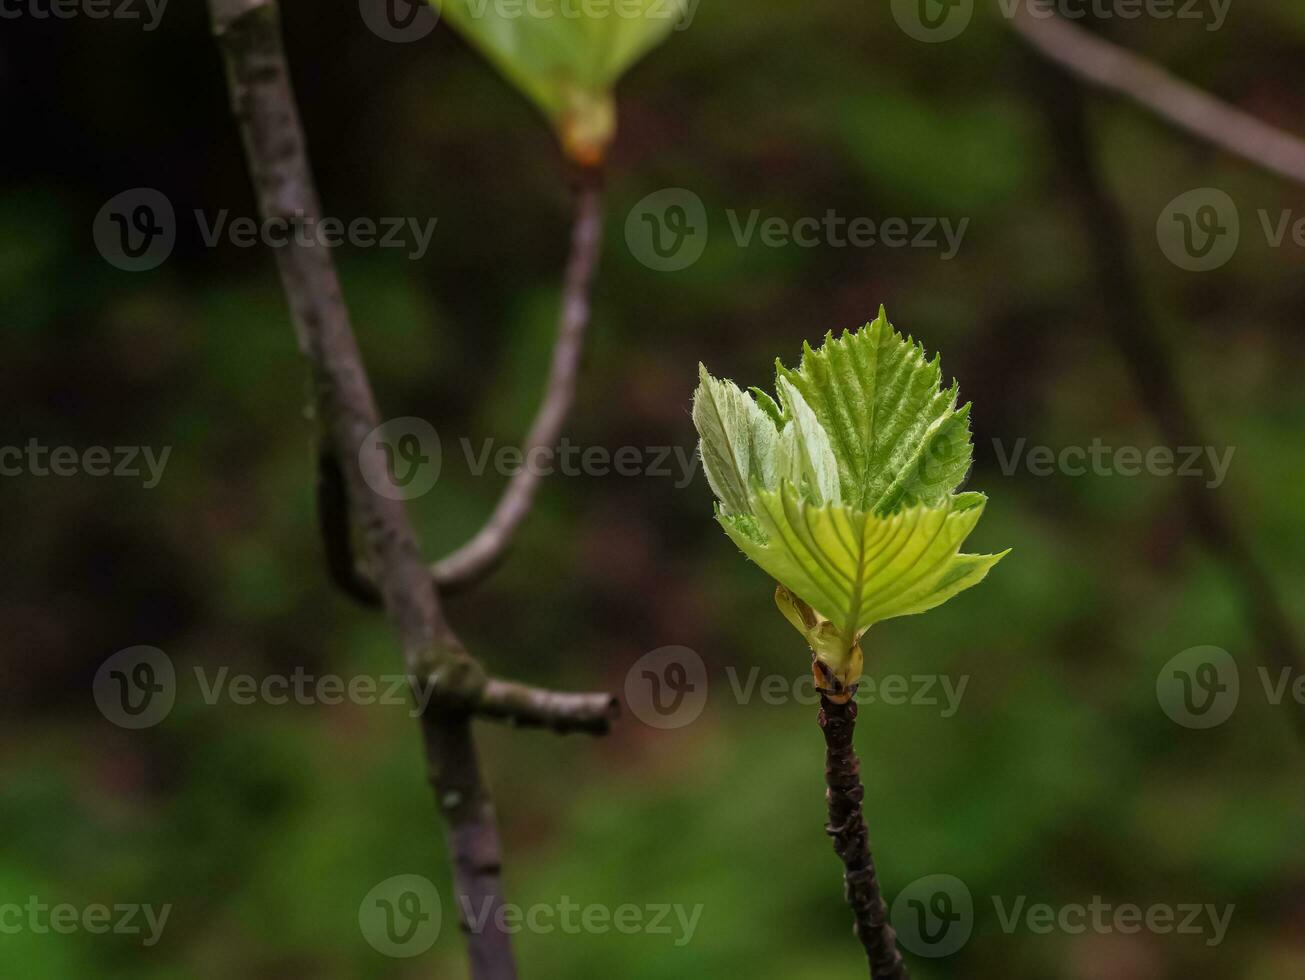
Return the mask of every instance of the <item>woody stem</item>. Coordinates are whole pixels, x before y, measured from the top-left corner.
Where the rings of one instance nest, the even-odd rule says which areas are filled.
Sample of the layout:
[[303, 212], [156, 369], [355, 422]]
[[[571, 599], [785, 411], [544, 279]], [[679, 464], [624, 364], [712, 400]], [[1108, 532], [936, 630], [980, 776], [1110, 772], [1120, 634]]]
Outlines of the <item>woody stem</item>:
[[860, 765], [852, 742], [858, 708], [853, 699], [841, 704], [822, 694], [818, 721], [826, 742], [826, 776], [829, 817], [826, 833], [832, 838], [835, 850], [845, 866], [845, 896], [854, 916], [854, 933], [865, 948], [872, 980], [909, 980], [909, 974], [897, 945], [896, 934], [890, 922], [869, 846], [868, 832], [863, 813], [864, 790], [860, 778]]

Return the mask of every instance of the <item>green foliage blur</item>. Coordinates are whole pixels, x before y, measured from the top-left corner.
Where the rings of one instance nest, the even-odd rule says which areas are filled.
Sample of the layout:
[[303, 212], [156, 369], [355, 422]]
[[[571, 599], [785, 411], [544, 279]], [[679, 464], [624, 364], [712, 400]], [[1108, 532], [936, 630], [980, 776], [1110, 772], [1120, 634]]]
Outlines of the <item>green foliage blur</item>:
[[[1034, 96], [1047, 72], [983, 4], [963, 37], [927, 45], [900, 31], [886, 3], [710, 3], [622, 80], [591, 344], [569, 438], [580, 447], [694, 447], [689, 407], [699, 361], [742, 384], [766, 384], [775, 356], [872, 318], [882, 301], [972, 398], [977, 465], [967, 485], [991, 498], [971, 550], [1015, 549], [982, 585], [927, 615], [879, 624], [864, 638], [867, 676], [942, 674], [969, 682], [955, 715], [922, 704], [864, 706], [858, 731], [872, 840], [887, 895], [930, 873], [961, 877], [975, 897], [974, 937], [948, 959], [909, 957], [916, 978], [1293, 980], [1305, 974], [1304, 753], [1258, 682], [1258, 650], [1227, 570], [1206, 553], [1178, 502], [1180, 477], [1002, 473], [1013, 446], [1154, 446], [1161, 438], [1102, 328], [1089, 245]], [[316, 527], [307, 386], [269, 251], [204, 245], [192, 213], [254, 215], [254, 203], [202, 4], [175, 4], [151, 33], [119, 20], [6, 19], [0, 49], [7, 143], [0, 189], [1, 446], [173, 446], [163, 480], [0, 476], [4, 525], [0, 705], [0, 902], [170, 903], [174, 910], [156, 947], [130, 935], [0, 933], [0, 977], [49, 980], [466, 977], [463, 944], [451, 916], [431, 952], [411, 960], [383, 958], [359, 934], [358, 905], [377, 881], [408, 872], [450, 886], [441, 825], [407, 707], [206, 704], [193, 673], [386, 675], [402, 668], [384, 620], [352, 605], [327, 582]], [[486, 585], [446, 603], [455, 628], [493, 671], [541, 684], [624, 693], [628, 669], [649, 650], [683, 644], [707, 663], [711, 697], [693, 725], [658, 731], [630, 714], [602, 741], [480, 727], [483, 760], [499, 807], [510, 902], [703, 906], [692, 941], [661, 935], [523, 933], [516, 940], [525, 979], [865, 977], [824, 825], [822, 749], [813, 706], [736, 697], [752, 672], [801, 679], [809, 654], [773, 607], [772, 584], [719, 533], [700, 469], [686, 485], [674, 476], [552, 476], [508, 561]], [[490, 512], [505, 477], [474, 474], [465, 454], [519, 443], [546, 372], [568, 232], [567, 168], [537, 111], [445, 26], [409, 45], [370, 33], [355, 4], [284, 0], [287, 43], [326, 213], [439, 219], [430, 254], [341, 247], [336, 262], [384, 416], [428, 418], [443, 441], [443, 472], [434, 490], [410, 505], [432, 559], [462, 544]], [[1219, 501], [1236, 512], [1305, 636], [1305, 482], [1301, 249], [1266, 245], [1255, 212], [1305, 214], [1305, 192], [1178, 134], [1125, 103], [1090, 96], [1095, 151], [1128, 220], [1138, 265], [1188, 391], [1219, 447], [1237, 447]], [[1305, 132], [1305, 16], [1288, 0], [1245, 0], [1216, 32], [1183, 20], [1115, 20], [1106, 34], [1269, 120]], [[992, 900], [1236, 905], [1228, 936], [1004, 931]], [[729, 222], [772, 217], [947, 217], [970, 222], [954, 259], [929, 249], [737, 246]], [[1176, 269], [1155, 245], [1155, 218], [1179, 192], [1222, 187], [1242, 208], [1242, 245], [1226, 267], [1206, 274]], [[99, 664], [138, 643], [166, 650], [182, 678], [176, 708], [162, 725], [136, 733], [109, 725], [90, 696]], [[1207, 732], [1177, 726], [1157, 706], [1155, 677], [1170, 657], [1201, 643], [1224, 647], [1239, 661], [1244, 695], [1234, 716]], [[122, 273], [97, 253], [90, 228], [103, 202], [131, 187], [159, 188], [178, 211], [177, 249], [156, 271]], [[626, 215], [661, 188], [687, 188], [703, 199], [713, 232], [701, 260], [678, 273], [650, 270], [625, 243]]]

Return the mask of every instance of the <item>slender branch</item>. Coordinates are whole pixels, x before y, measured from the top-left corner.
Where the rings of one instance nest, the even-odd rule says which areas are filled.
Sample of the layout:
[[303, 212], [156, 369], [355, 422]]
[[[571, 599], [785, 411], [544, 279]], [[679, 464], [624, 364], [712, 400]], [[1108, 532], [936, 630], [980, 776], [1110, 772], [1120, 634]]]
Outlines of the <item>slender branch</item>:
[[[607, 733], [614, 718], [614, 699], [607, 693], [569, 694], [489, 677], [463, 653], [454, 640], [455, 657], [437, 680], [431, 703], [520, 727], [543, 727], [559, 732]], [[335, 271], [327, 252], [286, 248], [278, 251], [284, 287], [292, 298], [297, 332], [313, 367], [321, 420], [341, 414], [322, 342], [328, 319], [341, 354], [330, 363], [344, 363], [347, 375], [349, 360], [356, 360], [361, 387], [349, 396], [370, 422], [376, 414], [353, 340]], [[320, 528], [329, 572], [342, 591], [366, 605], [380, 605], [382, 597], [376, 583], [355, 555], [350, 500], [359, 499], [362, 520], [389, 526], [398, 519], [407, 525], [399, 504], [376, 497], [367, 486], [350, 488], [331, 434], [326, 431], [318, 462], [317, 495]], [[266, 116], [271, 132], [291, 136], [302, 161], [296, 165], [286, 161], [277, 162], [257, 148], [260, 172], [273, 182], [284, 199], [261, 200], [265, 217], [280, 214], [294, 220], [317, 215], [320, 210], [309, 172], [291, 92], [275, 93], [284, 123]], [[245, 0], [230, 4], [215, 3], [215, 8], [249, 12], [272, 5]], [[414, 576], [408, 583], [416, 592], [430, 592], [428, 585]], [[264, 53], [274, 61], [280, 59], [279, 49]], [[344, 458], [356, 459], [356, 451], [343, 453]], [[405, 533], [416, 545], [409, 526]], [[238, 76], [233, 84], [244, 85]], [[408, 563], [410, 577], [415, 566]]]
[[[477, 750], [467, 714], [425, 711], [421, 720], [429, 774], [448, 828], [448, 843], [453, 863], [453, 876], [458, 897], [460, 924], [466, 940], [472, 980], [516, 980], [517, 974], [509, 932], [502, 928], [502, 852], [494, 806], [482, 780]], [[467, 915], [469, 909], [472, 915], [483, 916], [477, 927]]]
[[[597, 171], [585, 170], [577, 178], [574, 222], [555, 346], [543, 399], [521, 449], [527, 461], [535, 451], [554, 449], [573, 404], [586, 330], [590, 319], [590, 293], [601, 250], [602, 213], [600, 177]], [[465, 545], [433, 566], [432, 574], [443, 591], [467, 586], [490, 572], [503, 557], [515, 533], [531, 509], [541, 476], [538, 467], [526, 466], [515, 472], [489, 520]]]
[[1268, 124], [1182, 80], [1177, 79], [1158, 66], [1079, 27], [1048, 10], [1033, 14], [1030, 0], [1022, 0], [1011, 20], [1013, 28], [1040, 53], [1086, 82], [1128, 97], [1180, 128], [1272, 172], [1305, 184], [1305, 140]]
[[[483, 683], [483, 669], [467, 655], [443, 615], [438, 596], [401, 503], [371, 492], [363, 467], [376, 478], [384, 475], [386, 462], [379, 445], [360, 453], [366, 435], [377, 425], [378, 413], [349, 320], [329, 250], [298, 243], [277, 250], [277, 261], [299, 342], [311, 368], [323, 438], [341, 469], [354, 525], [362, 531], [386, 612], [399, 639], [410, 676], [431, 677], [438, 691], [444, 682]], [[241, 131], [263, 219], [292, 225], [320, 222], [321, 212], [282, 45], [276, 0], [210, 0], [213, 30], [225, 58], [233, 112]], [[508, 934], [498, 927], [502, 899], [498, 833], [491, 803], [478, 765], [468, 712], [428, 709], [421, 719], [430, 776], [447, 821], [456, 888], [483, 912], [489, 926], [473, 932], [464, 922], [474, 980], [516, 980], [516, 969]]]
[[822, 694], [818, 721], [826, 742], [826, 769], [827, 797], [830, 819], [825, 831], [832, 838], [835, 850], [845, 866], [845, 895], [854, 917], [854, 932], [866, 951], [872, 980], [909, 980], [909, 974], [897, 945], [896, 934], [890, 922], [869, 845], [868, 831], [863, 814], [864, 789], [860, 779], [860, 764], [852, 743], [858, 707], [853, 699], [841, 704]]
[[559, 734], [584, 733], [594, 735], [607, 735], [620, 712], [619, 701], [610, 693], [594, 692], [571, 693], [535, 687], [512, 680], [448, 674], [432, 676], [417, 684], [417, 696], [451, 713], [467, 715], [524, 729], [547, 729]]
[[[1141, 399], [1170, 446], [1212, 446], [1187, 399], [1136, 270], [1125, 217], [1097, 167], [1081, 93], [1071, 80], [1038, 64], [1033, 88], [1042, 100], [1058, 163], [1057, 172], [1066, 176], [1092, 251], [1100, 314], [1095, 319], [1123, 357]], [[1207, 550], [1224, 566], [1233, 587], [1242, 593], [1244, 612], [1256, 636], [1261, 658], [1272, 669], [1300, 674], [1305, 668], [1295, 631], [1280, 594], [1243, 531], [1216, 494], [1196, 481], [1179, 480], [1179, 492], [1190, 523]], [[1289, 709], [1290, 720], [1305, 739], [1305, 708], [1296, 702]]]
[[549, 729], [559, 734], [578, 732], [598, 735], [607, 734], [619, 713], [619, 702], [613, 695], [602, 693], [566, 693], [536, 688], [510, 681], [491, 679], [487, 683], [474, 710], [477, 716], [505, 722], [516, 727]]
[[[330, 251], [287, 235], [290, 245], [276, 250], [276, 260], [301, 349], [311, 368], [321, 439], [339, 466], [355, 525], [361, 529], [378, 574], [376, 584], [402, 642], [407, 663], [414, 673], [427, 673], [436, 660], [468, 660], [444, 620], [437, 596], [418, 572], [423, 567], [416, 539], [400, 502], [373, 493], [363, 476], [363, 465], [384, 473], [385, 460], [378, 446], [359, 456], [365, 435], [377, 425], [378, 412], [352, 331]], [[242, 132], [263, 220], [293, 226], [320, 221], [321, 208], [308, 166], [303, 136], [283, 54], [276, 0], [211, 0], [215, 30], [226, 59], [233, 110]]]
[[[608, 693], [569, 693], [534, 687], [513, 681], [463, 674], [461, 687], [450, 689], [450, 677], [428, 693], [441, 704], [476, 716], [522, 728], [545, 728], [560, 734], [582, 732], [597, 735], [607, 735], [619, 713], [619, 701]], [[367, 606], [379, 605], [380, 597], [370, 577], [360, 565], [354, 552], [346, 489], [341, 468], [332, 453], [324, 450], [319, 457], [317, 491], [320, 528], [330, 575], [342, 592]]]

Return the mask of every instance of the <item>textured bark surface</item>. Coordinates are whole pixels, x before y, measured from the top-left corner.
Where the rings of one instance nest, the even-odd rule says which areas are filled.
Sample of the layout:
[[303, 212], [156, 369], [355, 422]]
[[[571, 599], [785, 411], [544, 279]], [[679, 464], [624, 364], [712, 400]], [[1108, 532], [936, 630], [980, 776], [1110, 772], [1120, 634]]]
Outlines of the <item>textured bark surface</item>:
[[[366, 437], [380, 419], [329, 249], [296, 243], [277, 250], [277, 263], [300, 345], [312, 372], [321, 445], [333, 462], [318, 474], [329, 497], [343, 488], [350, 518], [365, 542], [379, 595], [402, 648], [408, 674], [435, 686], [435, 693], [482, 692], [488, 681], [481, 666], [467, 654], [443, 615], [439, 597], [402, 502], [374, 493], [364, 471], [381, 477], [387, 465], [380, 445], [363, 450]], [[210, 0], [214, 31], [224, 55], [233, 112], [242, 134], [262, 218], [291, 226], [320, 222], [322, 216], [282, 44], [279, 18], [275, 0]], [[472, 713], [448, 698], [425, 713], [422, 728], [431, 779], [448, 825], [448, 839], [462, 908], [490, 912], [482, 931], [466, 930], [473, 979], [514, 980], [517, 976], [509, 936], [497, 928], [502, 904], [499, 839], [492, 805], [482, 779], [472, 733]], [[341, 524], [341, 514], [331, 513], [322, 520]]]
[[[504, 902], [501, 877], [502, 855], [494, 806], [484, 784], [468, 717], [425, 712], [422, 723], [430, 776], [446, 821], [460, 925], [467, 944], [471, 977], [475, 980], [515, 980], [517, 973], [510, 935], [499, 927]], [[476, 930], [468, 916], [474, 916], [480, 926]]]
[[866, 950], [872, 980], [907, 980], [909, 974], [897, 946], [896, 934], [889, 920], [887, 907], [882, 895], [869, 845], [868, 831], [863, 814], [864, 789], [860, 779], [860, 768], [853, 744], [857, 707], [856, 702], [838, 703], [822, 695], [819, 724], [826, 741], [826, 769], [827, 797], [830, 819], [826, 829], [845, 868], [845, 896], [853, 913], [855, 934]]

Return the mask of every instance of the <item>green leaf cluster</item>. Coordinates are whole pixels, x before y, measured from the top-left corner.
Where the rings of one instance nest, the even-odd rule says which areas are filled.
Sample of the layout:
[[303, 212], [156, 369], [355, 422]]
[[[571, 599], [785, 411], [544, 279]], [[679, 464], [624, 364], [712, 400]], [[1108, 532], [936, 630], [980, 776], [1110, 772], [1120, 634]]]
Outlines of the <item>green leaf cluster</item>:
[[1003, 555], [962, 554], [959, 550], [982, 514], [987, 497], [976, 492], [957, 492], [971, 468], [970, 404], [958, 407], [958, 385], [943, 388], [940, 358], [927, 359], [922, 346], [896, 332], [882, 308], [875, 321], [835, 339], [830, 333], [818, 350], [806, 345], [796, 371], [777, 361], [776, 399], [755, 388], [745, 393], [728, 380], [716, 380], [702, 366], [693, 409], [705, 472], [718, 501], [717, 520], [740, 549], [778, 582], [776, 601], [784, 615], [806, 637], [818, 662], [817, 679], [836, 692], [855, 684], [861, 668], [860, 637], [877, 621], [927, 611], [980, 581]]

